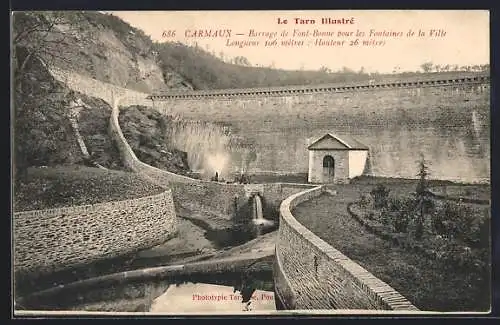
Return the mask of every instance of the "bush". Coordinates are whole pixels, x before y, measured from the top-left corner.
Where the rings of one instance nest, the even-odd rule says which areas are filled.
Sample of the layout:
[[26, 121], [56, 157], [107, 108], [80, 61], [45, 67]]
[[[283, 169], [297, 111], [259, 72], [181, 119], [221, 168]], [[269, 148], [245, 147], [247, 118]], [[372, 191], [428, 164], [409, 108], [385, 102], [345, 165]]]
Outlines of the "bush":
[[408, 231], [408, 227], [410, 220], [410, 213], [407, 211], [401, 211], [398, 215], [393, 221], [394, 228], [396, 232], [402, 233], [406, 233]]
[[442, 213], [435, 212], [432, 217], [431, 222], [433, 232], [434, 232], [439, 235], [446, 235], [447, 233], [447, 228], [445, 224], [446, 218], [444, 214]]
[[388, 210], [392, 212], [402, 211], [403, 209], [402, 201], [399, 198], [391, 197], [388, 202]]
[[359, 203], [358, 203], [360, 207], [365, 208], [369, 207], [373, 203], [371, 199], [368, 195], [362, 194], [360, 197]]
[[394, 222], [392, 221], [395, 220], [397, 217], [398, 213], [396, 212], [382, 211], [384, 212], [379, 212], [378, 216], [379, 216], [378, 220], [383, 224], [388, 226], [392, 226]]
[[370, 193], [373, 199], [375, 208], [379, 209], [387, 207], [388, 203], [388, 198], [390, 191], [391, 190], [387, 188], [382, 184], [378, 184]]
[[388, 199], [388, 203], [387, 207], [389, 211], [414, 211], [414, 210], [416, 206], [416, 202], [414, 198], [410, 197], [391, 197]]
[[442, 207], [435, 211], [432, 222], [434, 231], [441, 235], [457, 239], [472, 247], [489, 247], [490, 227], [489, 215], [487, 209], [481, 211], [461, 203], [449, 202], [445, 202]]
[[466, 270], [469, 272], [479, 275], [488, 271], [489, 265], [489, 256], [483, 253], [489, 250], [474, 250], [470, 247], [461, 245], [455, 241], [450, 241], [442, 247], [441, 259], [448, 268], [454, 271], [458, 268]]

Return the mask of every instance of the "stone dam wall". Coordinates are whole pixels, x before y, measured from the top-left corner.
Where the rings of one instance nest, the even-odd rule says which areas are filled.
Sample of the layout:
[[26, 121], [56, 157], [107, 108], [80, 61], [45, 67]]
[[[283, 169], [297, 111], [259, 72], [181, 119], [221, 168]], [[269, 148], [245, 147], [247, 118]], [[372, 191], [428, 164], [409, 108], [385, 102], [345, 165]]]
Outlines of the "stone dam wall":
[[[220, 90], [173, 93], [154, 101], [146, 99], [149, 95], [109, 84], [71, 72], [55, 68], [50, 69], [55, 78], [77, 91], [106, 100], [113, 106], [146, 105], [167, 114], [172, 113], [199, 120], [220, 121], [226, 120], [237, 127], [243, 126], [242, 137], [256, 140], [257, 160], [250, 165], [249, 171], [307, 172], [307, 138], [324, 131], [345, 130], [370, 147], [371, 175], [397, 177], [414, 177], [416, 172], [413, 167], [423, 151], [431, 164], [431, 178], [468, 180], [489, 179], [489, 77], [475, 74], [463, 74], [444, 80], [439, 79], [394, 81], [385, 84], [304, 86], [257, 89], [246, 89]], [[202, 181], [170, 173], [150, 166], [139, 161], [126, 141], [119, 127], [117, 118], [119, 111], [116, 107], [110, 125], [110, 132], [118, 145], [124, 161], [131, 170], [139, 171], [157, 184], [172, 188], [176, 204], [194, 204], [216, 211], [228, 218], [246, 202], [243, 186]], [[477, 117], [475, 123], [464, 121], [468, 126], [475, 125], [475, 130], [462, 130], [454, 126], [442, 134], [419, 124], [423, 120], [413, 119], [412, 124], [402, 129], [400, 123], [395, 127], [389, 119], [406, 105], [413, 107], [412, 114], [429, 118], [432, 112], [443, 110], [442, 121], [451, 120], [446, 114], [455, 111], [457, 102], [469, 109], [466, 114]], [[465, 133], [477, 137], [471, 145], [463, 137]], [[381, 129], [370, 130], [370, 123], [379, 123]], [[353, 115], [353, 119], [340, 119], [347, 113]], [[470, 113], [470, 109], [478, 111], [476, 115]], [[234, 166], [241, 166], [241, 162], [234, 162]], [[376, 116], [372, 122], [369, 116]]]
[[[115, 102], [111, 118], [109, 132], [117, 145], [123, 161], [126, 167], [135, 172], [139, 173], [155, 184], [167, 188], [171, 188], [173, 192], [175, 204], [200, 211], [208, 211], [213, 214], [229, 220], [232, 219], [241, 208], [248, 204], [248, 200], [251, 194], [252, 185], [238, 184], [228, 184], [196, 179], [180, 175], [156, 168], [140, 161], [135, 154], [123, 135], [118, 120], [119, 109]], [[280, 202], [290, 195], [310, 186], [301, 184], [276, 183], [274, 184], [263, 184], [258, 191], [264, 196], [265, 204], [265, 208], [264, 215], [269, 216], [278, 210]]]
[[173, 198], [170, 189], [159, 194], [135, 199], [79, 206], [43, 210], [27, 211], [15, 213], [13, 218], [14, 262], [15, 273], [40, 275], [64, 269], [72, 266], [81, 265], [107, 258], [111, 258], [154, 246], [163, 242], [175, 235], [177, 224]]
[[[60, 69], [50, 68], [55, 78], [77, 91], [112, 102], [114, 97], [121, 96], [120, 105], [146, 105], [165, 114], [180, 116], [185, 119], [228, 123], [234, 135], [254, 144], [256, 158], [248, 167], [249, 172], [266, 172], [307, 173], [307, 142], [327, 132], [351, 135], [369, 147], [370, 175], [377, 176], [413, 178], [418, 170], [415, 161], [419, 160], [421, 152], [431, 164], [431, 178], [470, 182], [490, 182], [490, 76], [481, 74], [457, 72], [452, 74], [409, 78], [402, 80], [395, 79], [373, 84], [366, 83], [279, 87], [260, 89], [232, 89], [201, 91], [170, 92], [148, 98], [149, 94], [133, 91]], [[237, 171], [242, 167], [242, 151], [231, 153], [229, 170]]]
[[280, 208], [280, 220], [273, 273], [275, 285], [275, 295], [283, 309], [359, 309], [409, 311], [419, 311], [415, 306], [390, 286], [380, 280], [353, 261], [315, 235], [297, 221], [291, 213], [291, 209], [301, 203], [319, 195], [324, 191], [324, 187], [319, 186], [294, 194], [282, 202]]
[[121, 87], [79, 74], [75, 72], [53, 66], [48, 68], [52, 76], [58, 81], [63, 83], [72, 90], [82, 93], [88, 96], [99, 98], [105, 101], [111, 105], [115, 100], [116, 98], [120, 98], [121, 105], [129, 106], [130, 105], [137, 105], [152, 106], [151, 100], [145, 99], [149, 94], [127, 89], [125, 86]]
[[[417, 167], [415, 163], [422, 153], [432, 163], [431, 178], [471, 182], [483, 182], [490, 178], [490, 94], [489, 77], [480, 75], [458, 75], [454, 79], [438, 80], [402, 80], [389, 83], [370, 85], [343, 85], [296, 87], [273, 89], [259, 89], [207, 91], [166, 94], [162, 96], [153, 96], [155, 109], [165, 114], [212, 122], [221, 122], [229, 124], [236, 135], [255, 145], [256, 159], [249, 167], [250, 172], [276, 171], [294, 173], [307, 172], [307, 142], [328, 132], [352, 136], [370, 148], [371, 175], [389, 177], [415, 177]], [[233, 169], [241, 165], [237, 154], [233, 154]]]

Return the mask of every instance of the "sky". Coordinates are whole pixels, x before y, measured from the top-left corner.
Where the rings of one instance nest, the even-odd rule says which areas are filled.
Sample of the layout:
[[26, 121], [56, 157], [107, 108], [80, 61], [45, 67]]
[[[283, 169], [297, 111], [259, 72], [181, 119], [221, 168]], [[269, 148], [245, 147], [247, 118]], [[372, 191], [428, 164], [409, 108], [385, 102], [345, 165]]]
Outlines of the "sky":
[[[397, 66], [400, 71], [418, 71], [422, 63], [470, 65], [489, 63], [489, 12], [485, 10], [323, 10], [317, 11], [131, 11], [109, 12], [121, 18], [133, 26], [142, 30], [155, 41], [177, 41], [190, 45], [195, 44], [218, 55], [222, 52], [226, 58], [244, 56], [254, 65], [270, 66], [290, 70], [316, 70], [323, 66], [335, 71], [345, 67], [358, 71], [362, 66], [365, 72], [393, 72]], [[204, 34], [222, 31], [222, 37], [198, 37], [194, 31], [200, 31]], [[332, 21], [344, 18], [347, 24], [322, 24], [322, 18], [328, 18]], [[234, 45], [246, 41], [253, 42], [251, 46], [240, 47]], [[321, 37], [314, 36], [315, 31], [329, 34]], [[277, 42], [265, 47], [265, 40], [271, 42], [275, 38]], [[321, 39], [322, 44], [329, 42], [335, 45], [318, 45], [317, 39]], [[294, 40], [294, 44], [284, 44], [280, 42]], [[169, 31], [175, 31], [175, 35], [165, 36]], [[285, 30], [289, 35], [280, 36]], [[410, 29], [415, 34], [408, 36]], [[419, 30], [426, 34], [419, 36]], [[303, 19], [298, 22], [295, 18]]]

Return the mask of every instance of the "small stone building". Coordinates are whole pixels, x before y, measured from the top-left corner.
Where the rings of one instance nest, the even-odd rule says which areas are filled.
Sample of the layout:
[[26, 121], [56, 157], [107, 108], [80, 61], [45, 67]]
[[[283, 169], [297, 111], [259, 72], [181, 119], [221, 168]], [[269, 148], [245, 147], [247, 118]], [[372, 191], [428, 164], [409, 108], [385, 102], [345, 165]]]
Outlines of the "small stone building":
[[328, 133], [315, 140], [308, 146], [309, 156], [309, 163], [308, 182], [313, 183], [348, 183], [350, 179], [363, 174], [367, 164], [369, 148], [358, 141], [348, 136], [339, 137], [331, 133]]

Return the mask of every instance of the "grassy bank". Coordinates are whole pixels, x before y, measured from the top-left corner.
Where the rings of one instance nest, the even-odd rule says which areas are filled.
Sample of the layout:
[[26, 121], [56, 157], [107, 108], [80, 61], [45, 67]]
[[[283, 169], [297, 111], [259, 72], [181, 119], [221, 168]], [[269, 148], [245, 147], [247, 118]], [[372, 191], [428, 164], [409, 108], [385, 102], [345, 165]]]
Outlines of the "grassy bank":
[[127, 172], [79, 166], [59, 166], [55, 167], [28, 168], [26, 180], [20, 183], [19, 187], [14, 188], [14, 211], [24, 211], [101, 203], [110, 201], [131, 199], [161, 193], [163, 189], [146, 181], [136, 174]]

